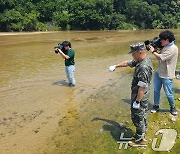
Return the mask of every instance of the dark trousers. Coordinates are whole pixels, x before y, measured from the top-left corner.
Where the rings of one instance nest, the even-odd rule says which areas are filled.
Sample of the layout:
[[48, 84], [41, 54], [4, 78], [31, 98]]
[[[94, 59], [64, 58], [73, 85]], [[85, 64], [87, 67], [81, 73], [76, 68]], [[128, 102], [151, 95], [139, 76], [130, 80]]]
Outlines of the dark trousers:
[[144, 139], [145, 137], [145, 133], [147, 130], [148, 125], [147, 112], [148, 111], [147, 107], [142, 107], [142, 105], [139, 109], [135, 109], [131, 107], [131, 118], [133, 123], [136, 128], [136, 135], [137, 135], [139, 139]]

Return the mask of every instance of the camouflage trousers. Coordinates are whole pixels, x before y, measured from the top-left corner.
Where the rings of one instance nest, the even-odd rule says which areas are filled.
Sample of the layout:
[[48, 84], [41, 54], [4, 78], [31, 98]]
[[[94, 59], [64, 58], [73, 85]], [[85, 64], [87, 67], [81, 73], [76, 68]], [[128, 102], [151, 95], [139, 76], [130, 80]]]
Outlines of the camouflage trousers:
[[133, 123], [136, 128], [136, 135], [138, 140], [144, 139], [145, 137], [145, 132], [147, 131], [148, 125], [147, 113], [148, 109], [147, 107], [140, 107], [139, 109], [135, 109], [131, 107], [131, 118]]

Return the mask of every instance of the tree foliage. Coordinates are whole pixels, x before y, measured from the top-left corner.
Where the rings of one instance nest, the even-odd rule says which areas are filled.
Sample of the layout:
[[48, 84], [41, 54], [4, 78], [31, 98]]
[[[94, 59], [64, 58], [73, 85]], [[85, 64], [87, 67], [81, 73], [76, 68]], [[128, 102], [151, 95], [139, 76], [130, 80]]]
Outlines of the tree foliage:
[[53, 30], [57, 29], [66, 30], [72, 29], [73, 30], [102, 30], [131, 29], [135, 28], [142, 29], [151, 29], [180, 28], [180, 0], [117, 0], [75, 0], [25, 0], [0, 0], [0, 31], [28, 31]]

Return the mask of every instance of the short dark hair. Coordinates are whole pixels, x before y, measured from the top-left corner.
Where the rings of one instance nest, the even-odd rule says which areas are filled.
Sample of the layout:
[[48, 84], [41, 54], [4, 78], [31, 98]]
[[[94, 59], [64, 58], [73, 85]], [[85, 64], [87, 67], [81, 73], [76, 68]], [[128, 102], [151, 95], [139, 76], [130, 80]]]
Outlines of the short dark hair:
[[160, 39], [163, 40], [167, 40], [168, 38], [169, 42], [171, 42], [175, 40], [175, 39], [174, 35], [171, 31], [167, 30], [162, 32], [159, 34]]
[[63, 41], [63, 43], [62, 43], [64, 47], [69, 46], [71, 49], [71, 43], [68, 41]]

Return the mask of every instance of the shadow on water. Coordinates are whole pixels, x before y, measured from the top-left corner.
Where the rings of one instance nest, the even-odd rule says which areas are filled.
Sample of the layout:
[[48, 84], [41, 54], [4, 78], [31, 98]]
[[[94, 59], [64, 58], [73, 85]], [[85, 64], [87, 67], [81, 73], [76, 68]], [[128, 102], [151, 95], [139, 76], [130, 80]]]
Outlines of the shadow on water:
[[[130, 105], [131, 105], [131, 100], [129, 99], [122, 99], [122, 101]], [[167, 109], [160, 109], [159, 113], [160, 112], [169, 112], [171, 110]], [[153, 108], [153, 106], [150, 102], [148, 105], [148, 110], [152, 110]]]
[[170, 112], [170, 109], [160, 109], [159, 112]]
[[122, 101], [130, 105], [131, 105], [131, 100], [129, 99], [122, 99]]
[[68, 82], [64, 81], [66, 80], [60, 80], [62, 81], [57, 81], [52, 83], [52, 85], [56, 85], [65, 86], [69, 86]]
[[173, 89], [174, 93], [179, 94], [180, 94], [180, 89], [174, 88]]
[[96, 117], [93, 119], [91, 120], [94, 121], [104, 121], [108, 123], [109, 124], [104, 125], [102, 128], [104, 129], [102, 130], [109, 131], [111, 135], [115, 141], [118, 141], [120, 137], [120, 134], [124, 132], [125, 133], [125, 137], [130, 138], [128, 137], [132, 137], [133, 133], [133, 131], [129, 128], [126, 127], [123, 123], [119, 123], [115, 121], [102, 118]]
[[[131, 100], [129, 99], [122, 99], [122, 101], [130, 105], [131, 105]], [[148, 110], [150, 110], [154, 107], [153, 106], [150, 102], [148, 105]]]

